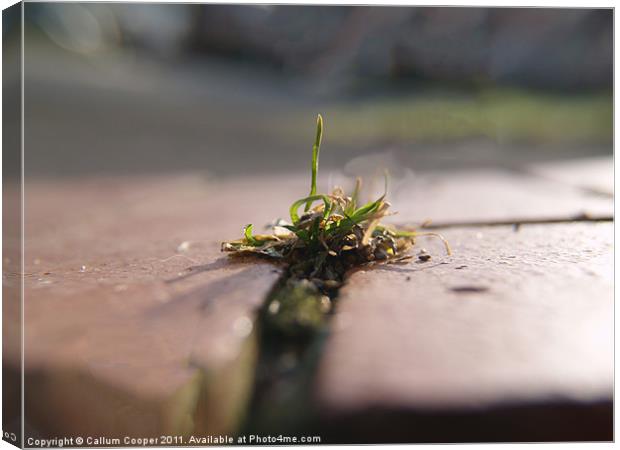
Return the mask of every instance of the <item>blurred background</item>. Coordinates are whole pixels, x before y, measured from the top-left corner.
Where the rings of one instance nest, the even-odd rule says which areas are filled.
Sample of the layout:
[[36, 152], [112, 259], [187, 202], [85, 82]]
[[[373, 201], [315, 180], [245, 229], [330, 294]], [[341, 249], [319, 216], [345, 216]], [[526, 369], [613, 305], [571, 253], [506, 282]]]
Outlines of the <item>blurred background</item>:
[[[264, 173], [307, 168], [317, 112], [323, 113], [326, 123], [321, 168], [342, 168], [354, 158], [388, 153], [394, 165], [405, 165], [414, 169], [493, 166], [513, 167], [537, 161], [612, 154], [612, 71], [613, 13], [611, 9], [551, 9], [233, 5], [29, 3], [25, 4], [25, 142], [27, 175], [48, 177], [112, 173], [203, 171], [218, 177], [251, 172]], [[11, 19], [5, 21], [5, 38], [11, 39]]]

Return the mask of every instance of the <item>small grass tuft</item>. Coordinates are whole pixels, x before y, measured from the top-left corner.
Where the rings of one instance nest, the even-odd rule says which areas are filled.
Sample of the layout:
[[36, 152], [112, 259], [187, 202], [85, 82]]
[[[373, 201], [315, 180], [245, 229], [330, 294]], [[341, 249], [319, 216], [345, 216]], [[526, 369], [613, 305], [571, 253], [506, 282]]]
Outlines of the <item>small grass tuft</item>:
[[[435, 236], [442, 240], [449, 255], [451, 251], [447, 242], [440, 234], [410, 230], [402, 230], [381, 224], [381, 220], [388, 215], [390, 204], [386, 201], [388, 178], [386, 173], [385, 191], [378, 199], [358, 206], [361, 180], [357, 179], [354, 191], [349, 197], [337, 186], [330, 194], [318, 194], [316, 185], [320, 147], [323, 131], [323, 118], [318, 114], [316, 136], [312, 151], [311, 186], [309, 195], [295, 201], [289, 208], [290, 222], [279, 220], [273, 227], [272, 234], [252, 235], [252, 224], [246, 225], [243, 238], [222, 243], [222, 251], [238, 254], [253, 254], [284, 261], [288, 264], [287, 287], [300, 283], [306, 288], [309, 282], [316, 291], [316, 298], [326, 295], [331, 297], [342, 284], [346, 273], [352, 268], [364, 265], [405, 261], [413, 257], [406, 253], [414, 244], [417, 236]], [[297, 317], [297, 325], [305, 321]], [[286, 324], [282, 327], [287, 328], [291, 324]], [[303, 205], [303, 214], [299, 212]], [[295, 317], [292, 313], [286, 317]]]

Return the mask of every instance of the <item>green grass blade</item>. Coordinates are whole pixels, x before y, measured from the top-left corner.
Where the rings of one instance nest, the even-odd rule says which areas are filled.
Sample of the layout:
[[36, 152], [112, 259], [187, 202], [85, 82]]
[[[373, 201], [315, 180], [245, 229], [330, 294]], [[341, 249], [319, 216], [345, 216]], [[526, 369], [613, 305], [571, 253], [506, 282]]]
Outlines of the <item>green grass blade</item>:
[[382, 200], [387, 197], [389, 180], [389, 172], [387, 168], [384, 171], [384, 192], [381, 198], [380, 199]]
[[345, 215], [351, 215], [356, 209], [358, 201], [361, 188], [362, 181], [361, 178], [357, 177], [355, 187], [353, 193], [351, 197], [351, 202], [346, 206], [348, 207], [344, 210]]
[[320, 231], [320, 225], [321, 219], [317, 217], [314, 221], [314, 222], [310, 231], [310, 241], [316, 243], [318, 240], [319, 235]]
[[356, 223], [359, 223], [365, 220], [370, 215], [377, 211], [383, 204], [385, 198], [387, 194], [389, 177], [387, 170], [384, 173], [385, 182], [384, 191], [383, 195], [373, 202], [370, 202], [356, 210], [348, 216]]
[[[315, 142], [313, 146], [312, 158], [311, 179], [311, 187], [309, 196], [314, 196], [317, 190], [316, 188], [319, 159], [320, 147], [322, 138], [323, 128], [323, 121], [322, 116], [318, 113], [317, 120], [317, 128], [316, 133]], [[306, 213], [310, 208], [311, 202], [307, 202], [305, 208]]]
[[328, 217], [332, 207], [331, 202], [328, 196], [320, 194], [306, 197], [298, 200], [291, 205], [290, 210], [290, 214], [291, 220], [294, 225], [299, 222], [299, 216], [297, 211], [302, 204], [306, 203], [306, 205], [312, 205], [313, 202], [320, 200], [324, 202], [325, 206], [323, 215], [324, 219]]
[[252, 232], [253, 226], [252, 224], [249, 224], [244, 227], [244, 235], [246, 242], [250, 245], [256, 246], [261, 244], [259, 241], [252, 236]]
[[364, 217], [375, 212], [379, 208], [383, 202], [383, 196], [374, 202], [370, 202], [356, 210], [350, 217], [355, 223], [362, 221]]

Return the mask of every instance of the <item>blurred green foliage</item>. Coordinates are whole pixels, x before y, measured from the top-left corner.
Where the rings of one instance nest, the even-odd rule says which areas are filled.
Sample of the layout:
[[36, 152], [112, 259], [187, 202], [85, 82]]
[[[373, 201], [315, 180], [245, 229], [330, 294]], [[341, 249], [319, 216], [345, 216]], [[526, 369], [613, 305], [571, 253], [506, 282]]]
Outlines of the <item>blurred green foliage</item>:
[[[546, 93], [532, 91], [501, 89], [490, 89], [467, 95], [451, 94], [432, 94], [370, 99], [348, 103], [336, 103], [326, 108], [326, 114], [332, 125], [329, 130], [330, 141], [337, 143], [354, 143], [416, 141], [434, 141], [447, 142], [480, 137], [486, 137], [500, 142], [521, 143], [611, 143], [613, 138], [613, 99], [611, 93], [602, 92], [573, 95]], [[295, 127], [301, 118], [295, 118]]]

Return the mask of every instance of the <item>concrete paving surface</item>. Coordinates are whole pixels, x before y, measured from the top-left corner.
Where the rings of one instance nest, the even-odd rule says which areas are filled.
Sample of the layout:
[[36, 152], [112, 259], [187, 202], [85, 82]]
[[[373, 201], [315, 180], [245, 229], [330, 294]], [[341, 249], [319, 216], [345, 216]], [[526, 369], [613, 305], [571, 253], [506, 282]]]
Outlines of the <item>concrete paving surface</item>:
[[[447, 257], [439, 240], [421, 237], [412, 254], [425, 247], [432, 259], [356, 270], [341, 289], [312, 385], [312, 400], [317, 420], [307, 425], [327, 442], [459, 442], [464, 441], [611, 440], [613, 388], [613, 183], [602, 184], [602, 177], [573, 176], [577, 163], [553, 168], [538, 166], [528, 171], [423, 172], [396, 182], [388, 198], [398, 213], [391, 222], [413, 225], [432, 218], [452, 247], [453, 255]], [[83, 177], [29, 180], [26, 185], [25, 298], [25, 409], [28, 433], [33, 436], [199, 436], [238, 432], [248, 409], [257, 357], [256, 321], [258, 309], [281, 274], [283, 267], [251, 259], [232, 259], [220, 252], [220, 241], [241, 237], [243, 225], [254, 222], [256, 231], [277, 217], [286, 218], [289, 204], [308, 190], [306, 174], [212, 178], [199, 174]], [[4, 354], [5, 365], [19, 371], [19, 353]], [[610, 170], [610, 158], [579, 170]], [[5, 288], [10, 291], [20, 277], [5, 276]], [[522, 220], [531, 221], [520, 226], [497, 223]], [[11, 319], [17, 322], [19, 310], [8, 309]]]

